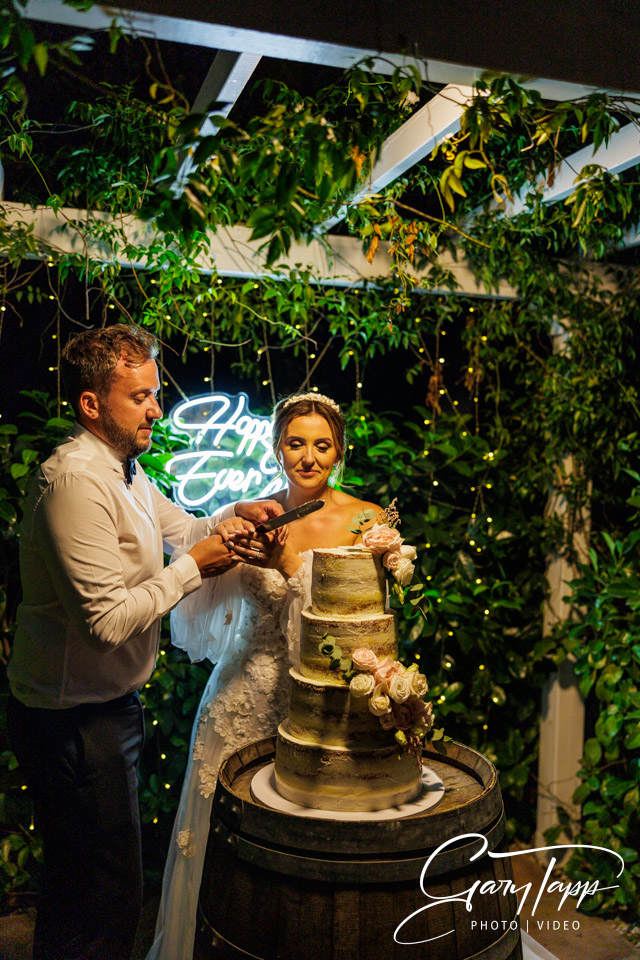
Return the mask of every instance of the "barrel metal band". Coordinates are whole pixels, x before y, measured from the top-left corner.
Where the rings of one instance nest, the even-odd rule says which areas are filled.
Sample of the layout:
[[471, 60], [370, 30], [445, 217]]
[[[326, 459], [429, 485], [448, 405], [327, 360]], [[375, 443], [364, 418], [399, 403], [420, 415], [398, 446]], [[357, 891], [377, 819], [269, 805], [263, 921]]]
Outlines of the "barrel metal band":
[[[283, 875], [332, 882], [346, 882], [375, 883], [419, 879], [430, 851], [419, 851], [418, 856], [393, 859], [344, 860], [323, 858], [313, 858], [257, 844], [243, 836], [231, 833], [225, 825], [219, 821], [214, 825], [216, 816], [212, 815], [212, 833], [233, 847], [236, 856], [242, 860]], [[477, 848], [479, 841], [475, 840], [458, 847], [451, 848], [435, 857], [429, 872], [430, 877], [457, 870], [469, 863], [471, 852]], [[504, 835], [505, 811], [484, 833], [488, 852], [496, 849]], [[377, 865], [383, 867], [382, 876], [376, 869]]]

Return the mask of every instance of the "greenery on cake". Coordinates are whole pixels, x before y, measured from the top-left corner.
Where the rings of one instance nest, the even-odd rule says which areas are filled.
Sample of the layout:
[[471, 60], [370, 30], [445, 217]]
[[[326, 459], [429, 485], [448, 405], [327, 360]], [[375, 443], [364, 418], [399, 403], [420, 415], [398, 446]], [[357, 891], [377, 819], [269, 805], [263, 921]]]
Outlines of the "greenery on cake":
[[443, 750], [441, 741], [451, 739], [444, 735], [444, 729], [433, 729], [434, 718], [432, 704], [424, 699], [429, 686], [426, 676], [420, 672], [416, 662], [407, 667], [402, 663], [387, 656], [379, 658], [370, 647], [360, 647], [354, 651], [351, 658], [343, 658], [341, 649], [331, 636], [325, 635], [317, 647], [322, 656], [330, 657], [330, 668], [338, 671], [349, 685], [351, 695], [356, 698], [367, 697], [369, 712], [377, 717], [383, 729], [395, 731], [395, 738], [400, 747], [420, 761], [420, 748], [422, 741], [427, 740], [438, 749]]

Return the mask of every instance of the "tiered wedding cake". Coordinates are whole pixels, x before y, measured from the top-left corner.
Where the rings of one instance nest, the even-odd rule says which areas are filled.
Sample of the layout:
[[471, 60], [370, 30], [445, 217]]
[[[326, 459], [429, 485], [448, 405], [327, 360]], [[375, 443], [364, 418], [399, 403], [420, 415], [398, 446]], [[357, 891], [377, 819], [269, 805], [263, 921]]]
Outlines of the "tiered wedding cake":
[[[303, 806], [328, 810], [369, 811], [392, 807], [411, 800], [420, 792], [422, 768], [418, 756], [402, 749], [396, 741], [391, 707], [385, 711], [392, 720], [384, 727], [379, 713], [372, 712], [369, 695], [355, 696], [357, 686], [350, 686], [342, 669], [331, 669], [338, 655], [347, 673], [370, 656], [372, 666], [358, 669], [404, 670], [395, 661], [398, 653], [394, 616], [385, 611], [386, 586], [380, 558], [362, 547], [314, 550], [312, 577], [312, 607], [302, 613], [300, 648], [300, 671], [290, 670], [290, 715], [279, 727], [276, 751], [275, 773], [277, 789], [283, 797]], [[373, 692], [373, 672], [365, 675], [362, 685], [368, 694]]]

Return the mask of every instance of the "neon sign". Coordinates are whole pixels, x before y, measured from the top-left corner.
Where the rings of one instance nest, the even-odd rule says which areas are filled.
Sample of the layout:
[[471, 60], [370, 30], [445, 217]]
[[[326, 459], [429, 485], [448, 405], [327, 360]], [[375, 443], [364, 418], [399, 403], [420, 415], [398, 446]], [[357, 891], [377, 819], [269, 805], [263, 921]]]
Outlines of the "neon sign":
[[170, 418], [175, 429], [190, 434], [189, 450], [176, 454], [167, 462], [165, 469], [175, 477], [174, 496], [178, 503], [188, 510], [200, 509], [211, 515], [224, 506], [236, 500], [268, 496], [283, 487], [280, 470], [271, 447], [272, 424], [269, 417], [251, 414], [248, 397], [243, 393], [231, 396], [222, 392], [194, 397], [180, 404], [171, 411]]

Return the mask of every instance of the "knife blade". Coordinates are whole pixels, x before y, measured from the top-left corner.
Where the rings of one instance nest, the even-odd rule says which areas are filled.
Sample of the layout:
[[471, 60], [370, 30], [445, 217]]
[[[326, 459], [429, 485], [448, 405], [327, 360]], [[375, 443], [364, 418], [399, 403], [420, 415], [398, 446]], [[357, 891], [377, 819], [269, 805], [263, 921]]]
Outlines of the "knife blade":
[[269, 532], [295, 520], [321, 509], [325, 505], [325, 500], [312, 500], [267, 521], [256, 526], [257, 533]]

